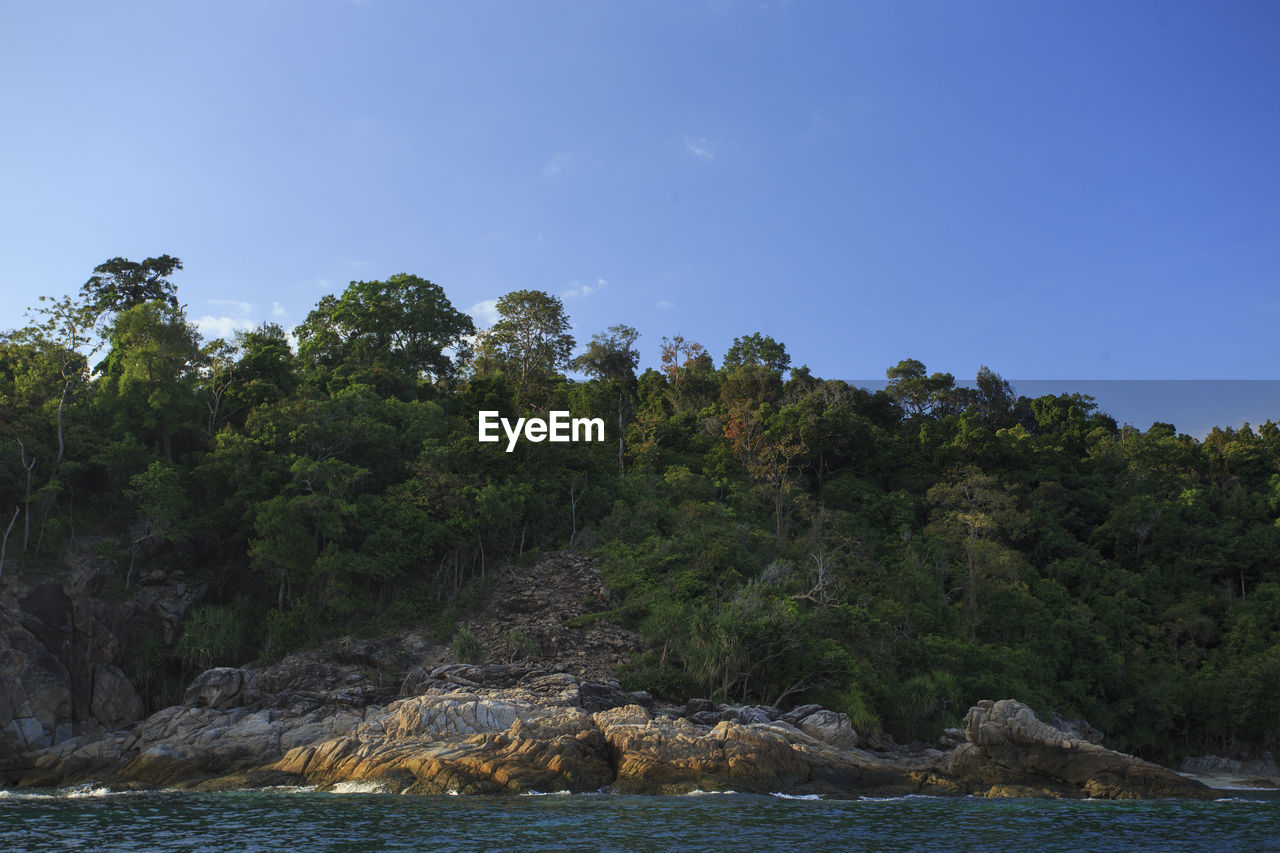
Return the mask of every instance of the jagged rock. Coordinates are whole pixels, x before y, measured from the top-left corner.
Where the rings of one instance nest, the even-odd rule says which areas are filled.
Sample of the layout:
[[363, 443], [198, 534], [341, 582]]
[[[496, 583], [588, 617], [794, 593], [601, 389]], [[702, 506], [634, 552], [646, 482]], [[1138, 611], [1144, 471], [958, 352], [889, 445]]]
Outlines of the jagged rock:
[[981, 794], [984, 787], [1016, 786], [1098, 798], [1178, 797], [1209, 797], [1209, 788], [1155, 764], [1096, 745], [1038, 720], [1028, 706], [1014, 700], [982, 701], [965, 715], [966, 742], [951, 753], [944, 768]]

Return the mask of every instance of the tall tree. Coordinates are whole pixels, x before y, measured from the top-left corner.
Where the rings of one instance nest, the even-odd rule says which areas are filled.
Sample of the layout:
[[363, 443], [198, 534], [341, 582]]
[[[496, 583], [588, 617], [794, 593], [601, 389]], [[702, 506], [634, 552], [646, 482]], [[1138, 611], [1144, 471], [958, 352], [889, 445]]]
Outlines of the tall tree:
[[183, 311], [166, 300], [156, 300], [139, 304], [117, 313], [109, 328], [110, 352], [98, 370], [103, 373], [107, 389], [120, 405], [124, 431], [150, 433], [155, 436], [157, 451], [167, 459], [173, 460], [172, 439], [176, 432], [193, 426], [199, 407], [193, 392], [202, 358], [198, 332], [187, 320]]
[[568, 333], [570, 322], [560, 299], [546, 292], [534, 290], [519, 290], [505, 295], [497, 301], [496, 309], [500, 319], [481, 336], [481, 356], [509, 375], [523, 402], [537, 404], [551, 379], [567, 367], [575, 344], [573, 337]]
[[177, 309], [176, 287], [169, 279], [173, 272], [183, 268], [180, 259], [165, 254], [135, 262], [122, 257], [113, 258], [95, 267], [94, 273], [80, 289], [91, 315], [98, 318], [104, 314], [120, 312], [144, 303], [160, 300]]
[[635, 370], [640, 356], [634, 345], [640, 334], [634, 328], [621, 324], [612, 326], [604, 333], [597, 333], [588, 345], [586, 351], [574, 360], [573, 367], [607, 384], [617, 393], [618, 458], [619, 472], [625, 471], [625, 419], [628, 403], [634, 398], [637, 380]]

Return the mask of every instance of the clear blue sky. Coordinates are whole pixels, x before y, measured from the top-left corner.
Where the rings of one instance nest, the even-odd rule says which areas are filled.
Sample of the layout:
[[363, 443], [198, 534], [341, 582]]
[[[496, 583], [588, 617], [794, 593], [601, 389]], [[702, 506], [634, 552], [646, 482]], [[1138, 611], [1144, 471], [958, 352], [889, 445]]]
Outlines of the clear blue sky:
[[794, 359], [826, 377], [873, 378], [905, 356], [968, 378], [984, 363], [1006, 376], [1044, 378], [1277, 378], [1280, 361], [1280, 4], [1273, 2], [681, 2], [261, 2], [0, 4], [0, 329], [17, 327], [37, 294], [73, 293], [101, 260], [171, 253], [184, 259], [178, 294], [207, 333], [273, 319], [292, 329], [320, 297], [355, 280], [412, 272], [433, 280], [465, 311], [521, 287], [562, 294], [580, 341], [618, 321], [637, 326], [649, 365], [664, 334], [682, 333], [720, 357], [735, 336], [759, 330], [786, 343]]

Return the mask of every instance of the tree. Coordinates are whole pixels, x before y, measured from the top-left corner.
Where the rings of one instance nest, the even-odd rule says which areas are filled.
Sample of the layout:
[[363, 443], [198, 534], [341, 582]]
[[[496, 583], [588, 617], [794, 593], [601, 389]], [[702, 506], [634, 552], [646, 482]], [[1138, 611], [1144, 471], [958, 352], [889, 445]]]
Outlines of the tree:
[[387, 373], [396, 376], [437, 381], [455, 376], [458, 362], [467, 358], [469, 338], [476, 332], [471, 318], [455, 309], [439, 286], [418, 276], [401, 273], [383, 281], [352, 281], [341, 297], [325, 296], [295, 332], [299, 342], [299, 355], [305, 360], [332, 371]]
[[573, 367], [607, 384], [617, 393], [618, 464], [620, 474], [625, 468], [624, 450], [625, 418], [627, 402], [634, 396], [637, 381], [635, 371], [640, 356], [634, 346], [639, 334], [634, 328], [621, 324], [610, 327], [606, 333], [597, 333], [584, 352], [573, 361]]
[[927, 376], [925, 365], [916, 359], [905, 359], [886, 370], [886, 376], [890, 381], [886, 390], [902, 407], [908, 415], [926, 415], [932, 412], [944, 399], [946, 395], [954, 386], [954, 377], [948, 373], [937, 373]]
[[[41, 295], [40, 301], [50, 304], [39, 311], [41, 318], [26, 331], [29, 339], [55, 363], [60, 381], [60, 388], [56, 419], [58, 449], [54, 465], [55, 474], [65, 455], [65, 433], [64, 426], [66, 406], [73, 394], [88, 383], [88, 358], [82, 350], [90, 345], [93, 320], [89, 307], [67, 296], [56, 300]], [[88, 354], [96, 351], [96, 346]]]
[[193, 415], [198, 409], [193, 388], [201, 361], [201, 351], [198, 332], [187, 320], [182, 310], [164, 299], [134, 305], [116, 314], [108, 330], [112, 349], [98, 370], [104, 374], [106, 385], [122, 408], [122, 430], [151, 432], [155, 437], [157, 451], [167, 459], [173, 459], [172, 438], [178, 431], [193, 426]]
[[974, 396], [977, 408], [986, 424], [995, 429], [1005, 428], [1013, 424], [1013, 407], [1015, 398], [1010, 383], [985, 365], [981, 365], [976, 377], [976, 392]]
[[731, 368], [743, 366], [758, 366], [781, 375], [790, 368], [790, 358], [784, 345], [757, 332], [747, 336], [735, 338], [723, 361], [723, 368]]
[[661, 349], [661, 372], [667, 376], [668, 395], [675, 409], [682, 412], [703, 396], [703, 391], [710, 391], [714, 384], [703, 380], [711, 378], [714, 368], [711, 357], [701, 343], [686, 340], [680, 334], [669, 338], [664, 336]]
[[970, 619], [977, 623], [980, 578], [1009, 574], [1016, 554], [999, 543], [998, 534], [1017, 523], [1017, 511], [1015, 499], [992, 477], [975, 468], [953, 473], [948, 480], [934, 485], [927, 494], [927, 501], [940, 509], [934, 524], [951, 540], [959, 543], [964, 553], [967, 572], [966, 598]]
[[127, 496], [136, 501], [138, 508], [138, 520], [131, 530], [130, 563], [126, 579], [126, 589], [131, 581], [137, 556], [142, 553], [144, 544], [181, 541], [187, 536], [187, 528], [184, 522], [188, 503], [178, 470], [156, 459], [143, 471], [131, 478]]
[[176, 270], [182, 269], [182, 261], [166, 254], [136, 262], [120, 257], [113, 258], [95, 267], [94, 273], [81, 288], [88, 309], [95, 318], [107, 313], [116, 313], [151, 301], [162, 301], [177, 309], [176, 287], [168, 278]]
[[560, 299], [543, 291], [519, 290], [505, 295], [497, 301], [496, 309], [500, 319], [481, 336], [481, 356], [510, 377], [524, 403], [539, 403], [550, 379], [567, 367], [575, 344], [573, 337], [568, 332], [570, 322]]

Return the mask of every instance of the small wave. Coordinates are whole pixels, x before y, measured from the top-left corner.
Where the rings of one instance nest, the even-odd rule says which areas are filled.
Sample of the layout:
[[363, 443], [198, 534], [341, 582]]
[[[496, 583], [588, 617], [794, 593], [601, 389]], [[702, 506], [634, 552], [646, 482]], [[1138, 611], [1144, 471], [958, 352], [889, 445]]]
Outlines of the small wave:
[[38, 793], [19, 791], [13, 791], [0, 789], [0, 800], [48, 800], [55, 799], [56, 795], [45, 793]]
[[326, 789], [326, 793], [343, 794], [361, 794], [372, 793], [379, 794], [388, 792], [390, 788], [384, 783], [379, 781], [363, 780], [355, 780], [351, 781], [342, 781], [334, 783]]
[[565, 790], [545, 792], [533, 790], [521, 793], [520, 796], [530, 797], [547, 796], [567, 796], [571, 794], [570, 790]]
[[858, 801], [873, 802], [893, 802], [920, 799], [942, 799], [944, 798], [936, 795], [920, 794], [906, 794], [908, 795], [890, 796], [862, 796], [858, 797]]
[[789, 800], [818, 801], [822, 799], [821, 794], [807, 794], [801, 795], [778, 792], [772, 792], [771, 796], [782, 799]]
[[698, 789], [687, 792], [682, 796], [700, 796], [723, 795], [733, 795], [739, 793], [733, 790], [721, 791], [709, 791]]
[[60, 790], [58, 795], [65, 799], [98, 798], [121, 795], [129, 792], [114, 791], [105, 786], [91, 783], [86, 784]]

